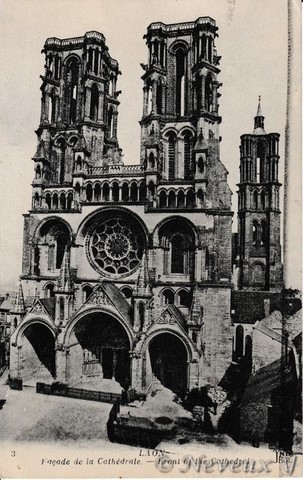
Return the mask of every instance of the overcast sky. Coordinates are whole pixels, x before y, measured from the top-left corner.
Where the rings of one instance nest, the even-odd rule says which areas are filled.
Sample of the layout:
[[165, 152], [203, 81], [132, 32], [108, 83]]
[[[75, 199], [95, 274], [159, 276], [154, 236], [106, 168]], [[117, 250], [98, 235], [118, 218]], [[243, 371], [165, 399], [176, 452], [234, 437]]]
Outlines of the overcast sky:
[[[147, 50], [143, 36], [149, 23], [157, 21], [168, 23], [196, 20], [200, 16], [210, 16], [215, 19], [219, 28], [219, 37], [216, 42], [218, 54], [222, 55], [220, 81], [224, 84], [221, 88], [220, 113], [223, 118], [221, 128], [221, 159], [229, 171], [229, 184], [234, 193], [233, 206], [236, 211], [236, 184], [238, 180], [239, 152], [239, 138], [241, 134], [251, 132], [257, 108], [258, 95], [262, 95], [262, 109], [265, 116], [265, 128], [267, 132], [279, 132], [282, 136], [280, 146], [281, 161], [280, 178], [282, 182], [286, 101], [287, 55], [287, 0], [84, 0], [0, 0], [0, 45], [1, 61], [0, 92], [1, 112], [0, 137], [2, 149], [0, 160], [0, 195], [1, 209], [0, 258], [1, 262], [0, 291], [14, 286], [21, 272], [21, 263], [23, 220], [22, 213], [26, 213], [31, 203], [31, 183], [33, 176], [33, 164], [31, 160], [36, 148], [36, 137], [34, 131], [38, 126], [40, 115], [40, 76], [43, 72], [44, 56], [40, 53], [46, 38], [54, 36], [64, 38], [83, 35], [86, 31], [95, 30], [104, 33], [111, 56], [119, 61], [121, 73], [117, 88], [122, 90], [118, 121], [118, 138], [123, 151], [125, 163], [134, 164], [139, 162], [140, 128], [138, 122], [142, 115], [142, 69], [139, 62], [147, 63]], [[234, 231], [237, 222], [234, 215]]]

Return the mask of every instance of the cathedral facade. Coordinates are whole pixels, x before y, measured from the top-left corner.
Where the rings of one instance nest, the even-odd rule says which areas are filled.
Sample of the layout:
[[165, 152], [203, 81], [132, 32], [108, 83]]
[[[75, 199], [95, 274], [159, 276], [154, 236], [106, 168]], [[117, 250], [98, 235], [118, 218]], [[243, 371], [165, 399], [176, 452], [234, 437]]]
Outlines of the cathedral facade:
[[[214, 46], [218, 28], [211, 17], [201, 17], [193, 22], [174, 24], [152, 23], [147, 30], [148, 63], [143, 65], [143, 113], [141, 121], [141, 162], [135, 165], [124, 164], [117, 136], [119, 97], [117, 80], [120, 73], [118, 62], [111, 57], [103, 35], [92, 30], [81, 37], [64, 39], [48, 38], [44, 46], [45, 70], [42, 80], [41, 119], [37, 130], [38, 146], [33, 158], [35, 175], [32, 185], [32, 208], [24, 217], [23, 265], [20, 287], [11, 315], [15, 330], [11, 337], [10, 360], [10, 376], [24, 381], [44, 379], [78, 385], [84, 380], [95, 382], [113, 379], [123, 387], [145, 392], [155, 377], [165, 386], [179, 394], [207, 384], [217, 385], [232, 360], [234, 328], [232, 316], [232, 225], [231, 192], [227, 182], [227, 170], [220, 160], [219, 70], [220, 58]], [[283, 285], [279, 245], [278, 168], [278, 134], [267, 135], [264, 130], [264, 117], [258, 111], [254, 133], [241, 138], [241, 177], [239, 187], [239, 290], [278, 290]], [[24, 297], [33, 299], [31, 307], [25, 308]]]

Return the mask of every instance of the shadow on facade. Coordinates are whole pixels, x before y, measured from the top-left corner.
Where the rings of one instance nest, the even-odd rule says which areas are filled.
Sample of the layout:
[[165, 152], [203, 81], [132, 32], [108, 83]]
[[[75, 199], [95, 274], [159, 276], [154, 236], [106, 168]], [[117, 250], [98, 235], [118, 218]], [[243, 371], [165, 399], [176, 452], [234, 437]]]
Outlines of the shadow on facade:
[[78, 360], [82, 362], [82, 375], [89, 377], [98, 377], [108, 379], [115, 379], [124, 388], [128, 388], [130, 384], [130, 366], [129, 351], [130, 349], [129, 340], [125, 330], [116, 319], [109, 315], [104, 313], [94, 313], [86, 316], [78, 321], [74, 328], [74, 334], [78, 343], [81, 348], [82, 359]]
[[56, 374], [55, 359], [55, 341], [52, 333], [46, 326], [36, 323], [28, 326], [25, 330], [23, 335], [22, 360], [22, 367], [26, 375], [27, 379], [46, 374], [50, 374], [54, 378]]
[[168, 388], [181, 397], [183, 397], [187, 388], [187, 351], [182, 341], [175, 336], [168, 333], [162, 333], [152, 339], [149, 346], [149, 350], [152, 372], [156, 376], [163, 386]]

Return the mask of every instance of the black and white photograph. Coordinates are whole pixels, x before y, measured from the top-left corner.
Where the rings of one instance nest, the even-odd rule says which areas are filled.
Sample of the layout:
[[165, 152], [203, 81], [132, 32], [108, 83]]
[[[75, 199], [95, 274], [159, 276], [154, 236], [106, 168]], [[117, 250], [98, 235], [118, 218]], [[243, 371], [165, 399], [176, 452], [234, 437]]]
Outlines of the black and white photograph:
[[299, 477], [302, 472], [302, 348], [301, 272], [302, 258], [301, 38], [301, 1], [291, 0], [0, 0], [0, 102], [1, 106], [0, 211], [0, 478], [255, 477]]

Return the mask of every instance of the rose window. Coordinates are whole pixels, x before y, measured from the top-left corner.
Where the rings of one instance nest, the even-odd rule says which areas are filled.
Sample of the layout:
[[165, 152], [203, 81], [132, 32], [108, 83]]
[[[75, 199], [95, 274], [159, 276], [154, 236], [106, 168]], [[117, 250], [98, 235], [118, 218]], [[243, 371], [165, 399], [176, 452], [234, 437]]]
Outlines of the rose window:
[[107, 273], [117, 275], [130, 273], [137, 268], [141, 260], [144, 247], [144, 237], [140, 226], [131, 218], [124, 216], [119, 216], [112, 218], [107, 218], [97, 224], [95, 224], [88, 238], [88, 248], [90, 258], [97, 269]]

